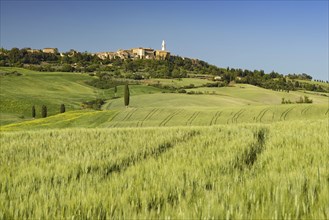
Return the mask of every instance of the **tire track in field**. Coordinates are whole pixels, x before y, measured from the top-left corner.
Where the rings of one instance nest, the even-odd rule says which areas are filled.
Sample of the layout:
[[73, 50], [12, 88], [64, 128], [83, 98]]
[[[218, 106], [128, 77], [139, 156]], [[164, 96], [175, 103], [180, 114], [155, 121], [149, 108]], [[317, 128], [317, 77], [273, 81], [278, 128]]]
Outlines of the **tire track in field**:
[[302, 108], [301, 115], [307, 114], [305, 113], [313, 106], [309, 106], [307, 107], [303, 109]]
[[234, 121], [236, 124], [238, 119], [243, 113], [244, 112], [247, 110], [243, 109], [242, 109], [237, 115], [235, 115]]
[[329, 112], [329, 109], [328, 109], [325, 114], [326, 116]]
[[280, 121], [283, 117], [283, 120], [286, 120], [286, 118], [290, 111], [291, 111], [296, 107], [292, 107], [288, 109], [281, 114]]
[[[258, 118], [259, 122], [262, 122], [262, 119], [265, 115], [270, 109], [271, 108], [267, 108], [263, 109], [260, 113]], [[256, 117], [256, 121], [257, 123], [257, 119]]]
[[158, 144], [158, 145], [151, 149], [139, 151], [136, 154], [128, 155], [120, 160], [114, 161], [109, 161], [102, 165], [89, 165], [84, 168], [79, 167], [79, 169], [72, 171], [71, 176], [78, 180], [83, 176], [81, 175], [87, 175], [96, 174], [100, 175], [104, 178], [108, 178], [112, 173], [120, 173], [125, 171], [129, 168], [135, 165], [146, 161], [151, 158], [158, 158], [169, 150], [173, 148], [177, 145], [185, 142], [190, 141], [196, 136], [200, 135], [199, 131], [192, 130], [192, 131], [187, 132], [181, 136], [175, 137], [171, 139]]
[[[120, 112], [118, 112], [111, 118], [110, 122], [114, 122], [112, 121], [118, 116]], [[111, 123], [109, 127], [116, 127], [118, 124], [118, 122], [114, 123]]]
[[142, 127], [144, 123], [144, 121], [148, 120], [160, 109], [154, 108], [156, 109], [152, 109], [145, 117], [141, 122], [140, 125]]
[[126, 114], [126, 115], [122, 120], [122, 121], [129, 120], [133, 114], [134, 113], [138, 110], [136, 109], [134, 109], [132, 110]]
[[165, 126], [171, 119], [182, 111], [183, 110], [176, 110], [176, 111], [168, 115], [159, 125], [160, 126]]
[[201, 112], [194, 112], [187, 121], [186, 124], [187, 125], [192, 125], [193, 121], [197, 118], [200, 113]]
[[231, 119], [230, 117], [227, 121], [227, 123], [228, 125], [231, 120], [232, 123], [236, 122], [239, 117], [245, 110], [246, 109], [241, 109], [233, 115]]
[[287, 111], [289, 111], [290, 108], [289, 108], [285, 110], [281, 113], [280, 118], [281, 121]]
[[265, 110], [269, 108], [265, 108], [263, 109], [259, 112], [259, 113], [254, 119], [255, 122], [258, 122], [262, 115], [264, 111], [267, 111]]
[[217, 111], [213, 117], [212, 118], [209, 125], [212, 125], [217, 124], [217, 121], [220, 116], [222, 112], [223, 111]]

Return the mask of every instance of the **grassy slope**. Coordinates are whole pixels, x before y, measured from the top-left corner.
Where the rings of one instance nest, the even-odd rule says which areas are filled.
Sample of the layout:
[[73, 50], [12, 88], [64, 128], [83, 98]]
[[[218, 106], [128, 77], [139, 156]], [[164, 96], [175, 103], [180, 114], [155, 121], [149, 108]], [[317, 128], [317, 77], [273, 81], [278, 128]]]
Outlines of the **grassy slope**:
[[[0, 219], [6, 219], [66, 219], [70, 218], [87, 219], [109, 218], [162, 219], [166, 218], [191, 219], [275, 219], [326, 219], [329, 215], [328, 179], [329, 173], [327, 149], [328, 137], [328, 120], [311, 120], [313, 121], [279, 122], [267, 125], [263, 124], [251, 124], [223, 125], [211, 127], [182, 127], [160, 128], [69, 129], [11, 132], [3, 132], [0, 141], [0, 187]], [[264, 138], [258, 132], [263, 130]]]
[[329, 112], [328, 105], [293, 104], [291, 105], [279, 105], [239, 106], [219, 108], [215, 107], [178, 107], [166, 108], [162, 107], [156, 108], [149, 107], [141, 108], [127, 108], [113, 110], [95, 111], [72, 111], [42, 119], [37, 119], [19, 123], [14, 123], [0, 127], [2, 131], [48, 128], [86, 127], [84, 128], [99, 127], [145, 127], [184, 126], [192, 126], [196, 125], [205, 126], [223, 124], [250, 123], [270, 123], [280, 121], [289, 121], [305, 119], [305, 120], [324, 119], [329, 117]]
[[[131, 96], [130, 109], [123, 108], [123, 98], [108, 100], [103, 107], [104, 111], [71, 111], [79, 109], [81, 102], [93, 99], [97, 97], [106, 98], [115, 96], [113, 89], [99, 90], [86, 85], [83, 83], [91, 77], [87, 75], [74, 73], [44, 73], [29, 71], [23, 69], [1, 68], [2, 71], [6, 70], [11, 71], [16, 70], [24, 74], [23, 76], [15, 76], [1, 77], [1, 104], [0, 113], [2, 125], [10, 124], [1, 128], [5, 130], [11, 130], [47, 128], [82, 127], [121, 127], [130, 126], [134, 127], [157, 126], [204, 125], [222, 124], [244, 122], [270, 122], [305, 118], [312, 119], [328, 117], [328, 97], [313, 94], [307, 95], [313, 100], [315, 104], [284, 105], [280, 104], [282, 97], [294, 101], [299, 97], [305, 95], [301, 92], [278, 92], [249, 85], [238, 84], [234, 87], [214, 88], [199, 88], [191, 90], [204, 92], [209, 94], [199, 95], [161, 93], [161, 89], [143, 85], [130, 86]], [[47, 105], [51, 115], [58, 113], [60, 103], [66, 104], [68, 112], [64, 114], [46, 118], [33, 120], [29, 117], [32, 105], [36, 105], [38, 111], [43, 103]], [[195, 79], [183, 79], [182, 81], [174, 80], [183, 85], [189, 85], [192, 81], [196, 83], [207, 82], [207, 80]], [[123, 97], [123, 87], [118, 87], [118, 97]], [[18, 120], [19, 115], [24, 115], [26, 120]]]
[[[0, 68], [2, 72], [15, 70], [23, 74], [22, 76], [8, 76], [0, 77], [0, 99], [1, 103], [0, 108], [0, 124], [2, 125], [7, 124], [12, 122], [23, 121], [22, 118], [30, 119], [31, 115], [31, 109], [32, 105], [36, 105], [37, 117], [41, 115], [41, 105], [47, 105], [49, 115], [57, 114], [59, 111], [60, 104], [65, 103], [67, 111], [80, 109], [80, 106], [83, 101], [88, 101], [97, 98], [105, 98], [114, 97], [114, 93], [113, 89], [102, 90], [91, 87], [83, 82], [92, 78], [86, 74], [72, 73], [60, 73], [56, 72], [52, 73], [46, 72], [38, 72], [17, 68], [4, 68]], [[132, 95], [159, 92], [163, 90], [157, 88], [146, 86], [131, 86], [130, 90]], [[117, 95], [122, 97], [123, 91], [123, 87], [119, 85]]]

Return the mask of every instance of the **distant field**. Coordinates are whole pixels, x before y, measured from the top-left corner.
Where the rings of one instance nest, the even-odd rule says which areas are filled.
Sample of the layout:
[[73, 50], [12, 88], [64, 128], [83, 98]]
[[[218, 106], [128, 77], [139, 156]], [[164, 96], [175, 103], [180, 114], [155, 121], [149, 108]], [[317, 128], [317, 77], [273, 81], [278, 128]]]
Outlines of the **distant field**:
[[0, 219], [6, 219], [115, 219], [119, 218], [152, 219], [158, 218], [205, 219], [327, 219], [329, 215], [329, 195], [328, 181], [329, 177], [328, 152], [328, 120], [315, 120], [279, 122], [269, 124], [246, 124], [199, 127], [141, 128], [77, 129], [46, 130], [11, 132], [1, 132], [0, 147]]
[[281, 103], [282, 98], [285, 98], [285, 100], [289, 100], [293, 102], [297, 100], [301, 97], [307, 96], [312, 99], [314, 104], [328, 104], [329, 100], [329, 96], [324, 96], [318, 93], [312, 92], [314, 93], [308, 92], [306, 93], [302, 91], [290, 91], [289, 93], [285, 92], [279, 92], [258, 87], [246, 84], [237, 84], [233, 87], [211, 88], [207, 88], [201, 87], [203, 88], [190, 89], [186, 91], [197, 91], [202, 92], [205, 94], [214, 94], [220, 96], [225, 96], [231, 99], [241, 99], [250, 101], [250, 104], [272, 104], [276, 105]]
[[[163, 93], [165, 90], [145, 85], [130, 85], [131, 99], [130, 106], [127, 110], [123, 105], [123, 98], [110, 99], [115, 96], [113, 89], [101, 90], [88, 86], [84, 82], [90, 79], [90, 75], [75, 73], [57, 73], [37, 72], [16, 68], [0, 68], [1, 71], [11, 71], [15, 70], [23, 74], [22, 76], [10, 76], [0, 77], [1, 87], [1, 95], [0, 120], [3, 130], [73, 127], [85, 127], [164, 126], [203, 125], [223, 124], [245, 122], [272, 122], [284, 120], [314, 119], [327, 117], [327, 113], [329, 97], [318, 95], [317, 93], [311, 94], [295, 91], [289, 93], [272, 91], [245, 84], [238, 84], [233, 87], [210, 88], [204, 87], [186, 90], [204, 93], [200, 95], [195, 95], [171, 93]], [[76, 111], [81, 109], [81, 102], [101, 98], [108, 99], [102, 109], [107, 111], [98, 112], [90, 111]], [[161, 79], [160, 83], [169, 84], [173, 83], [180, 86], [192, 84], [199, 86], [203, 84], [208, 80], [188, 78], [189, 79], [175, 80]], [[294, 101], [305, 95], [309, 96], [314, 102], [310, 105], [281, 105], [281, 98]], [[31, 120], [31, 108], [34, 104], [37, 109], [37, 119], [41, 114], [41, 108], [43, 104], [48, 106], [49, 115], [57, 115], [44, 119]], [[59, 107], [62, 103], [66, 105], [67, 113], [59, 116]], [[118, 86], [117, 97], [123, 97], [123, 86]]]
[[1, 131], [20, 130], [24, 130], [60, 128], [72, 128], [77, 127], [86, 128], [101, 127], [99, 128], [118, 127], [152, 127], [185, 126], [204, 126], [228, 124], [247, 123], [271, 123], [279, 121], [290, 121], [293, 123], [297, 120], [308, 120], [325, 119], [329, 117], [329, 105], [295, 104], [286, 105], [238, 106], [217, 108], [213, 107], [198, 107], [196, 103], [195, 106], [187, 107], [150, 107], [138, 108], [134, 107], [100, 111], [74, 111], [49, 117], [44, 119], [37, 119], [24, 122], [10, 124], [1, 127]]
[[[59, 114], [59, 109], [61, 104], [65, 104], [67, 111], [81, 109], [81, 103], [84, 101], [89, 101], [98, 98], [110, 99], [110, 98], [114, 97], [114, 90], [112, 89], [103, 90], [94, 88], [84, 83], [86, 81], [92, 79], [88, 74], [73, 73], [47, 72], [39, 72], [31, 71], [19, 68], [7, 68], [1, 67], [0, 70], [4, 72], [17, 71], [23, 74], [22, 76], [4, 76], [0, 77], [0, 98], [1, 102], [0, 109], [0, 125], [21, 121], [25, 119], [31, 119], [31, 109], [34, 104], [36, 107], [38, 118], [41, 114], [41, 105], [47, 105], [49, 115]], [[130, 86], [131, 95], [146, 94], [160, 92], [163, 90], [148, 86], [135, 86]], [[123, 97], [123, 87], [119, 85], [117, 95]]]
[[184, 86], [188, 86], [192, 84], [195, 86], [201, 86], [207, 83], [209, 83], [213, 82], [213, 81], [205, 79], [193, 78], [184, 78], [180, 79], [152, 79], [142, 80], [142, 83], [147, 84], [158, 84], [158, 83], [163, 85], [172, 86], [176, 88], [178, 88]]
[[329, 83], [323, 82], [310, 81], [306, 80], [295, 80], [303, 83], [315, 84], [316, 85], [320, 85], [322, 87], [327, 89], [328, 91], [329, 87]]

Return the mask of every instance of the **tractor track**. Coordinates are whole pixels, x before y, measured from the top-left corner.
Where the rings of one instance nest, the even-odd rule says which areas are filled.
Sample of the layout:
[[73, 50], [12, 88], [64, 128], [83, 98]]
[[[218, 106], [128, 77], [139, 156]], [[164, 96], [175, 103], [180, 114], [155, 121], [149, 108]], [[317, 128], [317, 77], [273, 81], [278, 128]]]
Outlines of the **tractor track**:
[[264, 115], [268, 112], [270, 108], [264, 108], [264, 110], [263, 108], [257, 116], [256, 115], [255, 121], [257, 122], [261, 122], [263, 117], [264, 117]]
[[227, 120], [227, 124], [229, 124], [230, 120], [232, 123], [236, 123], [237, 121], [237, 120], [245, 110], [246, 109], [240, 109], [239, 111], [234, 114], [232, 118], [230, 118]]
[[289, 108], [281, 114], [280, 119], [281, 121], [283, 119], [285, 122], [287, 115], [288, 115], [290, 111], [291, 111], [296, 107], [293, 107]]
[[213, 117], [212, 118], [209, 125], [212, 125], [217, 124], [217, 121], [220, 116], [222, 112], [221, 111], [217, 111]]
[[160, 126], [164, 126], [175, 116], [179, 114], [182, 110], [176, 110], [176, 111], [168, 115], [159, 125]]
[[194, 112], [187, 121], [186, 124], [187, 125], [192, 125], [193, 121], [197, 118], [200, 113], [201, 112]]
[[136, 109], [134, 109], [132, 110], [126, 114], [126, 115], [122, 120], [122, 121], [129, 120], [133, 114], [134, 113], [138, 110]]
[[301, 115], [307, 114], [305, 113], [313, 106], [309, 106], [307, 107], [303, 109], [302, 108]]
[[141, 128], [142, 127], [144, 123], [144, 121], [148, 120], [160, 109], [154, 108], [156, 109], [152, 109], [145, 117], [140, 123]]

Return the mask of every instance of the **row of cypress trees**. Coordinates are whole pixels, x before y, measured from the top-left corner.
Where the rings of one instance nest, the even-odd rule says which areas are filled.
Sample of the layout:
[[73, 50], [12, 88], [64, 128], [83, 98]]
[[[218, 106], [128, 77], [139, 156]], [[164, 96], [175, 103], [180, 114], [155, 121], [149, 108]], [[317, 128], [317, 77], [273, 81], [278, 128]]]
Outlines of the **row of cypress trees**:
[[[42, 118], [46, 118], [48, 114], [48, 110], [46, 105], [42, 105], [41, 112], [41, 116]], [[32, 107], [32, 117], [35, 118], [36, 118], [36, 109], [34, 105]], [[61, 104], [60, 109], [60, 113], [64, 113], [66, 111], [65, 106], [64, 104]]]
[[[126, 107], [128, 107], [130, 102], [130, 93], [129, 89], [128, 84], [125, 84], [124, 93], [124, 103]], [[42, 118], [46, 118], [48, 114], [48, 110], [46, 105], [42, 105], [41, 112], [41, 116]], [[32, 107], [32, 117], [35, 118], [36, 118], [36, 109], [34, 105]], [[65, 106], [64, 104], [61, 104], [60, 109], [60, 113], [64, 113], [66, 111]], [[115, 94], [117, 91], [117, 87], [115, 87]]]

